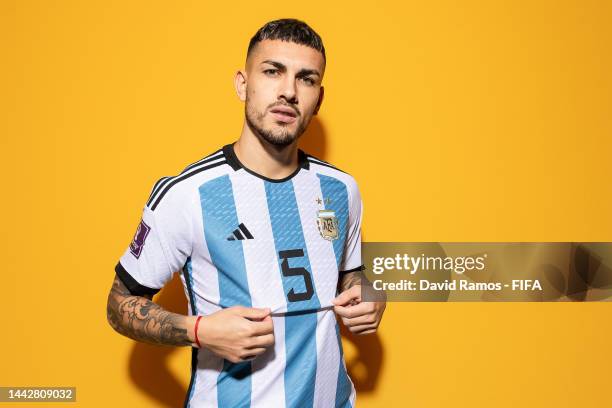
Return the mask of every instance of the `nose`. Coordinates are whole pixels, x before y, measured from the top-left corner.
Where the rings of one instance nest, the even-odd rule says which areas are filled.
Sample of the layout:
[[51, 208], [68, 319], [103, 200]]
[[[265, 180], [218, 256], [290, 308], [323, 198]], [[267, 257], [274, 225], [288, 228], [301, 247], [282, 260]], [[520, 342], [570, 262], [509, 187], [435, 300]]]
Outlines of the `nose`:
[[285, 99], [287, 103], [293, 104], [297, 104], [297, 93], [296, 82], [294, 78], [290, 75], [285, 75], [280, 85], [279, 93], [278, 97]]

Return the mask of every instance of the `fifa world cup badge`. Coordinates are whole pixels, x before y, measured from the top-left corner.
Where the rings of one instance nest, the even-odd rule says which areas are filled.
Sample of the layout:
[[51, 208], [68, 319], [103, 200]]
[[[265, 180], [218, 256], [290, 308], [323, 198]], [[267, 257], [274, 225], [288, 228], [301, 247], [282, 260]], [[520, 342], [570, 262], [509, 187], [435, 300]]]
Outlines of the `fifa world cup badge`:
[[334, 240], [338, 238], [338, 223], [337, 219], [335, 215], [335, 211], [331, 210], [319, 210], [318, 212], [317, 223], [319, 231], [322, 237], [327, 240]]

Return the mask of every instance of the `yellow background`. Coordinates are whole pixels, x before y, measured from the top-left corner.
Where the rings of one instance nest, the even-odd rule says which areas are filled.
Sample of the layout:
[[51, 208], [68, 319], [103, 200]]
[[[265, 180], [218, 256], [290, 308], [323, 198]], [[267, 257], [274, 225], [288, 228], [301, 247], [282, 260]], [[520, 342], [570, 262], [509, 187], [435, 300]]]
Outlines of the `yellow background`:
[[[274, 18], [295, 17], [305, 20], [322, 35], [327, 50], [326, 95], [320, 114], [303, 139], [303, 148], [353, 174], [359, 183], [364, 202], [364, 241], [612, 241], [612, 160], [611, 3], [605, 0], [543, 1], [210, 2], [107, 1], [2, 1], [0, 26], [1, 56], [2, 238], [1, 355], [0, 386], [77, 386], [78, 406], [148, 406], [181, 405], [189, 377], [190, 350], [142, 346], [113, 332], [106, 322], [105, 307], [115, 264], [131, 240], [152, 183], [238, 138], [244, 111], [232, 88], [233, 73], [242, 66], [248, 40], [263, 23]], [[612, 321], [610, 303], [569, 304], [437, 304], [389, 303], [378, 337], [344, 339], [353, 378], [358, 384], [358, 407], [599, 407], [610, 403]], [[159, 296], [166, 306], [185, 312], [182, 290], [175, 279]]]

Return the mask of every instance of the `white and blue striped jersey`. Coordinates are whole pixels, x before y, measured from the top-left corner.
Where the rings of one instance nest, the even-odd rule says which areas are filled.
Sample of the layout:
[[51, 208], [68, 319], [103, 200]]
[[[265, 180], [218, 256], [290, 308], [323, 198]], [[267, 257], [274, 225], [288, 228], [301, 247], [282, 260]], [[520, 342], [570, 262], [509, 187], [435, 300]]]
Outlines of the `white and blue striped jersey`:
[[160, 290], [176, 271], [180, 273], [189, 305], [189, 315], [205, 315], [236, 305], [271, 309], [276, 344], [253, 360], [234, 364], [205, 349], [192, 348], [192, 373], [185, 407], [353, 407], [356, 395], [354, 386], [347, 373], [337, 322], [331, 301], [337, 296], [338, 277], [345, 272], [363, 269], [361, 254], [361, 229], [362, 207], [361, 197], [354, 178], [329, 164], [299, 151], [299, 168], [284, 179], [267, 179], [240, 164], [231, 144], [186, 168], [176, 177], [164, 177], [156, 183], [144, 208], [141, 222], [132, 242], [120, 259], [115, 269], [118, 276], [134, 294], [153, 294]]

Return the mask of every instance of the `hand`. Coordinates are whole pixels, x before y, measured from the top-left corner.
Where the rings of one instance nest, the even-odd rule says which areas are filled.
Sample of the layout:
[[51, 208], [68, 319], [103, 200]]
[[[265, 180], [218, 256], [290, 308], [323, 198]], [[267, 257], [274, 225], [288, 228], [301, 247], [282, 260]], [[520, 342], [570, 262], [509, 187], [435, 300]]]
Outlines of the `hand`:
[[354, 285], [337, 296], [332, 302], [335, 305], [334, 310], [341, 318], [345, 326], [354, 334], [361, 335], [375, 333], [379, 325], [387, 303], [383, 301], [377, 302], [362, 302], [361, 297], [361, 285]]
[[198, 327], [198, 337], [202, 346], [208, 348], [216, 354], [233, 363], [238, 363], [253, 359], [266, 351], [266, 348], [274, 344], [274, 334], [272, 318], [270, 314], [270, 309], [252, 308], [240, 306], [233, 306], [202, 317]]

